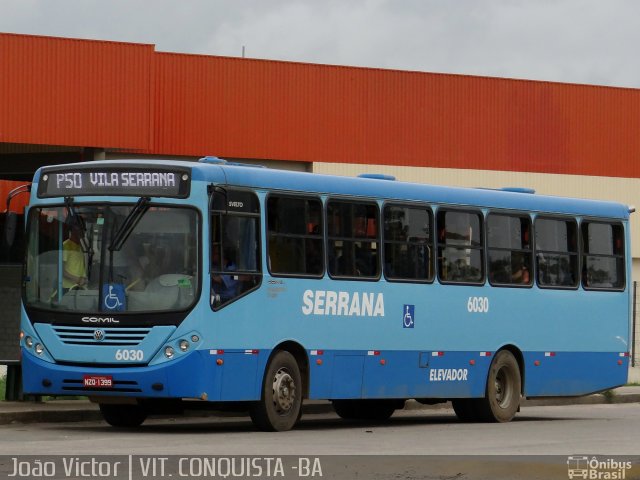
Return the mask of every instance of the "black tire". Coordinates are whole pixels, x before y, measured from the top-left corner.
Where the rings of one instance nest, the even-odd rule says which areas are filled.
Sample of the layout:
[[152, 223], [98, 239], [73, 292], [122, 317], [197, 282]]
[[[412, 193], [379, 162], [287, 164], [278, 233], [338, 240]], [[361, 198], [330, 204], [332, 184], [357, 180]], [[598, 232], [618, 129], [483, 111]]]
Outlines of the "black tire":
[[352, 400], [333, 400], [332, 402], [334, 410], [338, 416], [344, 419], [350, 420], [357, 419], [357, 413], [356, 402], [358, 401]]
[[359, 406], [359, 417], [364, 420], [383, 421], [388, 420], [399, 406], [403, 406], [404, 402], [395, 400], [362, 400]]
[[392, 416], [396, 409], [403, 407], [404, 400], [384, 400], [334, 400], [332, 403], [337, 414], [344, 419], [358, 420], [381, 421], [387, 420]]
[[119, 428], [131, 428], [140, 426], [146, 419], [148, 414], [145, 408], [139, 405], [131, 404], [100, 404], [99, 407], [104, 420], [111, 426]]
[[508, 422], [512, 420], [519, 409], [521, 397], [521, 375], [519, 365], [513, 354], [507, 350], [503, 350], [498, 352], [494, 358], [490, 367], [487, 380], [485, 397], [480, 400], [477, 411], [480, 420], [488, 422]]
[[286, 351], [279, 350], [275, 352], [267, 368], [263, 382], [261, 400], [254, 403], [250, 409], [250, 416], [255, 426], [259, 429], [265, 431], [286, 431], [294, 427], [300, 417], [302, 402], [302, 383], [299, 367], [293, 355]]
[[479, 419], [476, 413], [478, 408], [478, 399], [462, 398], [464, 399], [453, 399], [452, 404], [454, 411], [459, 420], [466, 423], [477, 422]]

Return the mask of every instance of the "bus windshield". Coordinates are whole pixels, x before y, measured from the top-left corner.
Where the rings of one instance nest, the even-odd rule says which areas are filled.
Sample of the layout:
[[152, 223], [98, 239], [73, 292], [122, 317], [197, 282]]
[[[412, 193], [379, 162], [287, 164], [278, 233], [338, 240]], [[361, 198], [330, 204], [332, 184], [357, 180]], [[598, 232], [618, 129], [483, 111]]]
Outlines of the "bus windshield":
[[30, 307], [51, 310], [92, 313], [105, 312], [140, 312], [185, 310], [194, 303], [198, 289], [198, 215], [194, 209], [158, 206], [150, 206], [131, 214], [136, 205], [74, 205], [32, 208], [29, 215], [25, 284], [25, 304]]

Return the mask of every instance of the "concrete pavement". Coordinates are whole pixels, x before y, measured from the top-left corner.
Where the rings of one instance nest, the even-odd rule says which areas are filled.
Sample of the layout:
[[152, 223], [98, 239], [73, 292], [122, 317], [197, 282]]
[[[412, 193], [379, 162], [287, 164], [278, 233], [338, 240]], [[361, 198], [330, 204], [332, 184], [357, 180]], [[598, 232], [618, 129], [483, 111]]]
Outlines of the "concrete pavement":
[[[44, 402], [0, 402], [0, 424], [25, 423], [45, 423], [66, 422], [97, 421], [102, 419], [97, 405], [85, 400], [52, 400]], [[521, 405], [525, 408], [531, 406], [542, 406], [604, 404], [633, 403], [640, 403], [640, 386], [625, 386], [612, 390], [605, 394], [595, 394], [582, 397], [560, 397], [556, 398], [524, 400]], [[326, 401], [310, 401], [305, 403], [303, 410], [304, 414], [328, 413], [333, 411], [330, 403]], [[433, 409], [450, 407], [449, 403], [431, 406], [423, 405], [413, 400], [409, 400], [404, 409]], [[186, 414], [192, 416], [213, 416], [217, 415], [232, 416], [245, 416], [243, 413], [192, 411]]]
[[[0, 425], [14, 423], [32, 423], [41, 422], [45, 423], [62, 422], [94, 421], [102, 419], [97, 405], [85, 400], [52, 400], [44, 402], [14, 402], [0, 401]], [[605, 394], [597, 394], [579, 397], [523, 400], [522, 406], [569, 405], [601, 404], [614, 403], [640, 403], [640, 367], [629, 368], [629, 383], [639, 384], [635, 386], [620, 387]], [[325, 413], [333, 411], [330, 403], [325, 401], [312, 401], [304, 403], [304, 414]], [[450, 403], [427, 406], [412, 400], [407, 402], [405, 409], [411, 410], [415, 409], [444, 408], [450, 406]], [[246, 415], [243, 413], [192, 411], [186, 414], [190, 416], [217, 415]]]

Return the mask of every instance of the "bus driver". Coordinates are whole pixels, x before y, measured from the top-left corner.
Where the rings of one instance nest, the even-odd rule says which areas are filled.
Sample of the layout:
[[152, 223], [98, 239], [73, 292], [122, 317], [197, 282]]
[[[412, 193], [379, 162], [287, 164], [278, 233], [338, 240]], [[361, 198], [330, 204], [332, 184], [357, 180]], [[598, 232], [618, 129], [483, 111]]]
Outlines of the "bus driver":
[[63, 242], [63, 289], [65, 293], [73, 287], [82, 287], [87, 284], [85, 258], [80, 242], [81, 242], [82, 229], [76, 222], [72, 222], [69, 231], [69, 238]]

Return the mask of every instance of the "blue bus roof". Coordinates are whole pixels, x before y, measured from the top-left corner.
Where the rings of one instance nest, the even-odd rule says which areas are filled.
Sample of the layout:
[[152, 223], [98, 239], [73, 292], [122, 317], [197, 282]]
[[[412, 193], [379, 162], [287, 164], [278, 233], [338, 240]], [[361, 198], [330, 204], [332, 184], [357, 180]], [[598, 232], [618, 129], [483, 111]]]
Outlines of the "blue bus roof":
[[[63, 167], [91, 168], [89, 166], [158, 165], [191, 167], [193, 180], [253, 188], [286, 191], [305, 192], [341, 196], [353, 196], [365, 198], [378, 198], [452, 205], [481, 207], [609, 218], [628, 219], [630, 214], [628, 206], [622, 203], [533, 194], [527, 189], [517, 189], [497, 190], [481, 188], [452, 187], [412, 183], [382, 179], [338, 176], [263, 168], [233, 164], [162, 160], [123, 160], [111, 161], [101, 161], [67, 164]], [[34, 182], [38, 182], [41, 168], [35, 173]]]

